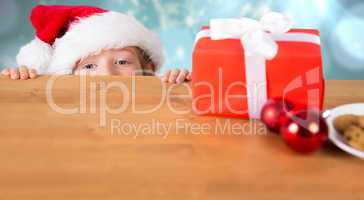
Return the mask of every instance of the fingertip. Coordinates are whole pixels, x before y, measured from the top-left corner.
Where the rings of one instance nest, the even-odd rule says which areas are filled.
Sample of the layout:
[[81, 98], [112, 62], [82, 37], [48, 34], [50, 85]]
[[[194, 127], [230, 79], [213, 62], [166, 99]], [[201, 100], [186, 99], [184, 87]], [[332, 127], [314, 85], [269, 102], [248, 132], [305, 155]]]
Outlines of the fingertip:
[[169, 77], [169, 82], [171, 83], [175, 83], [175, 82], [177, 78], [180, 73], [180, 70], [178, 69], [173, 69], [175, 70], [171, 71], [171, 73]]
[[167, 80], [168, 80], [166, 76], [163, 76], [161, 77], [160, 78], [162, 82], [167, 82]]
[[6, 76], [10, 74], [9, 70], [10, 69], [6, 68], [2, 70], [1, 73], [1, 74]]
[[29, 72], [29, 76], [32, 80], [33, 79], [37, 77], [37, 73], [35, 69], [30, 69]]
[[15, 80], [18, 79], [19, 79], [19, 73], [18, 69], [14, 68], [16, 69], [11, 69], [10, 71], [10, 75], [11, 79]]
[[30, 79], [33, 79], [37, 77], [37, 74], [31, 73], [29, 75]]
[[25, 80], [29, 78], [29, 74], [27, 72], [23, 72], [21, 73], [20, 74], [20, 79]]
[[192, 75], [190, 74], [188, 74], [186, 78], [187, 80], [191, 81], [192, 79]]

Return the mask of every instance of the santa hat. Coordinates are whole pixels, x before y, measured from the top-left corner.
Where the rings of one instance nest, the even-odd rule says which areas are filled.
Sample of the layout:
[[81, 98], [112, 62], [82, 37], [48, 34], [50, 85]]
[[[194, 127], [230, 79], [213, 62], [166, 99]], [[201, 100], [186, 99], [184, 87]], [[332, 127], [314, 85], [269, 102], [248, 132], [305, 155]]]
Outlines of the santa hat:
[[161, 67], [163, 60], [162, 45], [157, 35], [145, 27], [138, 21], [134, 17], [117, 12], [107, 11], [96, 7], [86, 6], [50, 6], [38, 5], [32, 10], [31, 21], [36, 33], [35, 39], [21, 48], [17, 56], [17, 61], [19, 66], [24, 65], [35, 69], [41, 74], [71, 74], [74, 67], [77, 61], [90, 55], [96, 54], [102, 50], [109, 49], [122, 48], [130, 46], [136, 46], [142, 49], [149, 55], [151, 60], [156, 68]]

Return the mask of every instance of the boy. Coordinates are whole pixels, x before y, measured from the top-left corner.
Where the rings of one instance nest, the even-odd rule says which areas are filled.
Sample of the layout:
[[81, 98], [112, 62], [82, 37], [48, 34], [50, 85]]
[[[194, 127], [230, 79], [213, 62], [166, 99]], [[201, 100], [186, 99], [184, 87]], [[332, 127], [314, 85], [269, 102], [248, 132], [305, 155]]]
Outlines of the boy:
[[[31, 20], [36, 33], [36, 38], [28, 44], [21, 48], [17, 58], [17, 62], [20, 67], [11, 69], [4, 69], [1, 73], [8, 76], [13, 79], [25, 79], [34, 78], [39, 74], [64, 74], [87, 75], [120, 75], [124, 76], [139, 75], [154, 75], [157, 70], [162, 66], [163, 62], [162, 46], [158, 37], [151, 31], [145, 27], [133, 17], [116, 12], [108, 11], [96, 7], [86, 6], [50, 6], [38, 5], [32, 11]], [[177, 83], [181, 83], [192, 78], [190, 74], [187, 70], [174, 69], [176, 70], [168, 70], [162, 77], [163, 82]]]

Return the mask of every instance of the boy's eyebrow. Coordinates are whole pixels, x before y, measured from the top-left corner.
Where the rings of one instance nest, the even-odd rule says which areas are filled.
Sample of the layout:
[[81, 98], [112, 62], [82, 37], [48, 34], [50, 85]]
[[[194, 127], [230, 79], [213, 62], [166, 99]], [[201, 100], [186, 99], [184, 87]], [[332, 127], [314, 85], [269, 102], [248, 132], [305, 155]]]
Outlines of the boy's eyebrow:
[[[90, 59], [90, 57], [91, 57], [93, 56], [89, 56], [82, 58], [76, 62], [75, 67], [75, 69], [78, 65], [83, 64], [84, 64], [84, 63], [86, 59]], [[92, 62], [93, 62], [93, 59], [91, 59], [92, 60], [87, 62], [87, 63]]]

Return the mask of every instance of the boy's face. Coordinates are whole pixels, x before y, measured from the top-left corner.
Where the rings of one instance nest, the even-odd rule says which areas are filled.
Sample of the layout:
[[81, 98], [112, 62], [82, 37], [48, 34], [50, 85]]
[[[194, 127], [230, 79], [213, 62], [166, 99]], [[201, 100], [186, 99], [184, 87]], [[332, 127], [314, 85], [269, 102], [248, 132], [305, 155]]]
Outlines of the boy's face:
[[92, 55], [84, 59], [77, 62], [73, 72], [73, 74], [80, 75], [120, 75], [124, 76], [141, 75], [143, 74], [143, 70], [138, 55], [137, 49], [134, 47], [126, 47], [126, 48], [114, 50], [104, 50], [100, 53], [96, 55]]

